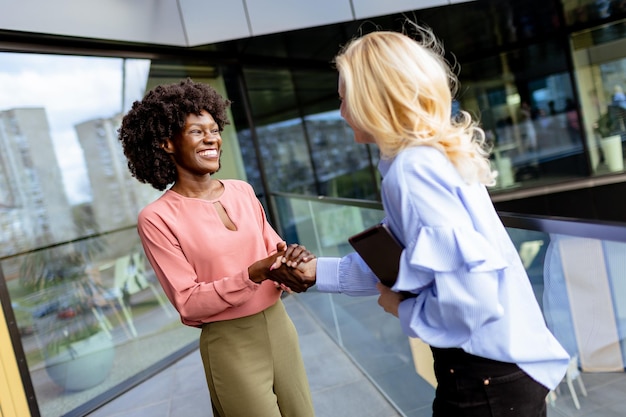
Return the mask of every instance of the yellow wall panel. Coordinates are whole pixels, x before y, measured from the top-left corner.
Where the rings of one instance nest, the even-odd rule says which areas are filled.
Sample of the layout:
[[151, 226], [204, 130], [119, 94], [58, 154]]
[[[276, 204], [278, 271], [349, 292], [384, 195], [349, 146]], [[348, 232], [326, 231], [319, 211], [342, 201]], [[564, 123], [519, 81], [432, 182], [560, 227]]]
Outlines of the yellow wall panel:
[[29, 416], [30, 414], [21, 378], [17, 364], [3, 310], [0, 307], [0, 417], [22, 417]]

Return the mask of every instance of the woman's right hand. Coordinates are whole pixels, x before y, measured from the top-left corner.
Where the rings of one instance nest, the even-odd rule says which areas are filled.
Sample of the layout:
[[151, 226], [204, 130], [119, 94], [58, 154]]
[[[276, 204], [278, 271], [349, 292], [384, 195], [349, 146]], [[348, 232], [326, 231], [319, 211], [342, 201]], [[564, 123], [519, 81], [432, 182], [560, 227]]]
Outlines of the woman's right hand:
[[271, 269], [277, 258], [285, 254], [283, 252], [279, 252], [266, 258], [256, 262], [248, 267], [249, 279], [258, 284], [267, 279], [271, 280], [279, 284], [283, 284], [291, 290], [297, 292], [304, 292], [311, 286], [315, 284], [315, 272], [316, 258], [300, 266], [306, 266], [306, 272], [301, 271], [299, 268], [292, 268], [278, 261], [279, 268]]
[[271, 279], [276, 282], [289, 288], [291, 291], [300, 293], [305, 291], [316, 283], [316, 268], [317, 260], [315, 258], [304, 263], [300, 263], [295, 267], [291, 267], [284, 263], [280, 262], [278, 263], [279, 267], [270, 271]]
[[287, 246], [283, 243], [277, 246], [278, 252], [264, 259], [258, 261], [249, 266], [248, 270], [249, 274], [249, 279], [256, 283], [260, 283], [265, 280], [269, 279], [283, 285], [296, 292], [303, 292], [316, 283], [316, 260], [314, 255], [303, 246], [295, 244]]

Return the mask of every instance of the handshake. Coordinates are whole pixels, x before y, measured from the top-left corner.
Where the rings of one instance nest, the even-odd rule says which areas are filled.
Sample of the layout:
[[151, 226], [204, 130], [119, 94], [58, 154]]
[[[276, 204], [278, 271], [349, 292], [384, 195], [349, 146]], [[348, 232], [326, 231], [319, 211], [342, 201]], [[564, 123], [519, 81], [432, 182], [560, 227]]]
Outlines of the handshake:
[[266, 258], [256, 262], [249, 266], [248, 270], [250, 280], [256, 283], [260, 283], [267, 279], [276, 282], [283, 290], [298, 292], [304, 292], [316, 283], [316, 268], [317, 260], [314, 255], [303, 246], [296, 244], [292, 244], [288, 246], [285, 242], [280, 242], [277, 246], [277, 252]]

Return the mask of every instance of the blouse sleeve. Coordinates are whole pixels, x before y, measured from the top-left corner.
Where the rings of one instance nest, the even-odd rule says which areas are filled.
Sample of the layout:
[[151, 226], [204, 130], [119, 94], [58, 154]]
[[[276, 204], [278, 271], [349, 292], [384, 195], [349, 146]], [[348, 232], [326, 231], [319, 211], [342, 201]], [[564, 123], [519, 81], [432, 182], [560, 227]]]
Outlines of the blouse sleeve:
[[375, 284], [380, 281], [373, 273], [357, 253], [351, 253], [341, 258], [323, 257], [317, 259], [316, 286], [321, 292], [342, 293], [351, 296], [362, 296], [375, 295], [379, 294]]
[[499, 301], [500, 273], [507, 265], [480, 234], [470, 229], [466, 230], [444, 227], [435, 228], [423, 227], [416, 242], [409, 250], [407, 262], [408, 266], [402, 274], [402, 281], [406, 282], [406, 269], [412, 272], [424, 282], [431, 280], [429, 284], [418, 290], [418, 297], [401, 302], [399, 313], [406, 334], [417, 337], [432, 345], [442, 347], [458, 347], [469, 339], [474, 330], [503, 316], [503, 307]]
[[500, 271], [507, 267], [506, 261], [485, 237], [475, 229], [469, 199], [478, 197], [479, 193], [463, 194], [455, 172], [436, 165], [427, 163], [414, 165], [401, 171], [400, 188], [409, 197], [400, 204], [402, 224], [406, 245], [401, 260], [399, 275], [393, 290], [417, 293], [417, 297], [405, 300], [400, 304], [399, 315], [405, 334], [420, 338], [431, 345], [441, 347], [458, 347], [469, 339], [474, 330], [503, 316], [503, 308], [500, 302]]
[[180, 314], [183, 322], [203, 323], [208, 318], [224, 311], [229, 308], [243, 304], [254, 294], [260, 285], [253, 282], [248, 278], [246, 269], [233, 276], [227, 277], [211, 282], [205, 282], [199, 281], [195, 270], [188, 261], [172, 231], [164, 225], [160, 225], [157, 219], [150, 218], [142, 213], [138, 220], [138, 231], [146, 254], [164, 291], [168, 298]]

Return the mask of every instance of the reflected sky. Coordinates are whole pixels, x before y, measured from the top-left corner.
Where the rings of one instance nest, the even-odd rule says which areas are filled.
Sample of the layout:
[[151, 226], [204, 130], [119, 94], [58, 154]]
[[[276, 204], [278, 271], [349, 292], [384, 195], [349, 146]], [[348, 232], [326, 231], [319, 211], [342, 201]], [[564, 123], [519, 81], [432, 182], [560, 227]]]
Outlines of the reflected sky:
[[[77, 204], [91, 200], [91, 193], [86, 170], [83, 153], [75, 132], [74, 125], [98, 118], [109, 118], [117, 114], [126, 112], [134, 100], [139, 99], [143, 96], [148, 76], [150, 64], [150, 60], [126, 60], [114, 58], [15, 53], [0, 53], [0, 112], [16, 108], [41, 107], [45, 108], [56, 155], [63, 177], [65, 189], [70, 204]], [[124, 72], [126, 81], [122, 82]], [[123, 85], [127, 91], [122, 93]]]

